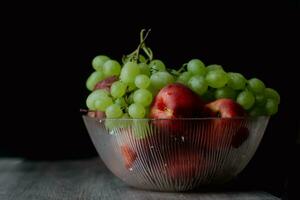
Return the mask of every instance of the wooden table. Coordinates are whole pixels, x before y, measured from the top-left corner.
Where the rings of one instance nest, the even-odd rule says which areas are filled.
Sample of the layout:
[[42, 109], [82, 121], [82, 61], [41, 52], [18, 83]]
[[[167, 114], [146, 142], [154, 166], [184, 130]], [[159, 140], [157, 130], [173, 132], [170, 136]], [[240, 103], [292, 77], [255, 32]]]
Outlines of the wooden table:
[[208, 191], [184, 193], [173, 193], [157, 192], [138, 190], [127, 186], [109, 172], [100, 160], [100, 159], [93, 159], [49, 162], [51, 161], [28, 161], [20, 159], [0, 159], [0, 200], [55, 200], [80, 200], [101, 199], [118, 200], [157, 199], [192, 200], [194, 199], [209, 200], [215, 199], [222, 200], [272, 200], [280, 199], [270, 194], [262, 191], [234, 191], [230, 190], [220, 191]]

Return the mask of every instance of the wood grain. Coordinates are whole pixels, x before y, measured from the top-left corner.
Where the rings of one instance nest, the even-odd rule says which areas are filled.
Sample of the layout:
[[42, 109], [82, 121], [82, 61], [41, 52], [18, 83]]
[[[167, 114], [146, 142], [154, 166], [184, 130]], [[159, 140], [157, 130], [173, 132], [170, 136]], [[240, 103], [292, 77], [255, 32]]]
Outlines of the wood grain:
[[117, 178], [110, 173], [99, 159], [95, 159], [72, 161], [64, 161], [48, 162], [28, 161], [17, 159], [0, 159], [0, 200], [95, 200], [103, 199], [116, 200], [134, 200], [145, 199], [186, 200], [192, 200], [196, 199], [207, 200], [258, 200], [277, 200], [278, 198], [272, 195], [262, 191], [209, 191], [182, 193], [170, 193], [147, 191], [135, 189], [127, 186]]

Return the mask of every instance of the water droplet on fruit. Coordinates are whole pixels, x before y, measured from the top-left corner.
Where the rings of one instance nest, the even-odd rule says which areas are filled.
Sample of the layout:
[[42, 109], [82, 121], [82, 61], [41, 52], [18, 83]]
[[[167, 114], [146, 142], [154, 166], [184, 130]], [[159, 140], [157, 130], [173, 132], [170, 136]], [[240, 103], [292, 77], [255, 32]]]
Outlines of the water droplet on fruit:
[[183, 142], [184, 142], [185, 139], [184, 136], [181, 136], [182, 143]]

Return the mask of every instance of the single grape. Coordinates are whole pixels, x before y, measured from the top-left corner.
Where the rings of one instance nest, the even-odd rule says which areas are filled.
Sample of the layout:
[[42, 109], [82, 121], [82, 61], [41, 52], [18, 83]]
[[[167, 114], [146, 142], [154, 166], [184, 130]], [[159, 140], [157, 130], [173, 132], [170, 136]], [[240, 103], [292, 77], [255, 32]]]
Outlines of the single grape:
[[141, 105], [134, 103], [130, 105], [128, 109], [128, 111], [129, 115], [133, 118], [144, 118], [145, 114], [145, 112], [146, 112], [144, 107]]
[[265, 105], [266, 101], [266, 98], [264, 93], [260, 93], [262, 94], [256, 94], [255, 97], [255, 104], [260, 106]]
[[208, 65], [206, 68], [208, 72], [210, 71], [219, 70], [224, 71], [222, 66], [221, 65], [213, 64], [212, 65]]
[[217, 89], [209, 88], [208, 89], [202, 96], [201, 94], [202, 99], [209, 102], [210, 101], [216, 100], [215, 99], [215, 90]]
[[243, 90], [245, 88], [247, 80], [246, 79], [243, 75], [239, 73], [230, 72], [228, 73], [227, 74], [229, 79], [227, 85], [228, 83], [228, 86], [236, 90]]
[[108, 106], [105, 111], [106, 117], [109, 118], [118, 118], [122, 117], [123, 113], [120, 106], [117, 104], [113, 104], [109, 106]]
[[188, 83], [188, 84], [190, 88], [191, 89], [199, 95], [201, 95], [205, 93], [207, 91], [208, 87], [207, 83], [206, 82], [204, 77], [199, 75], [197, 75], [192, 77], [191, 77]]
[[134, 85], [135, 77], [140, 73], [140, 69], [139, 67], [136, 63], [132, 62], [127, 62], [123, 67], [121, 71], [120, 78], [123, 82], [128, 84], [129, 83], [133, 83]]
[[105, 62], [103, 66], [103, 71], [106, 77], [113, 76], [119, 76], [121, 71], [121, 66], [117, 61], [113, 60], [109, 60]]
[[266, 113], [269, 115], [273, 115], [277, 113], [278, 111], [278, 104], [276, 100], [274, 99], [267, 99], [265, 106]]
[[136, 76], [135, 81], [135, 85], [137, 88], [141, 88], [143, 89], [147, 88], [150, 84], [151, 82], [149, 77], [143, 74]]
[[151, 74], [149, 65], [148, 65], [145, 63], [140, 63], [138, 64], [140, 71], [140, 73], [150, 77]]
[[127, 98], [127, 102], [128, 104], [132, 104], [134, 102], [133, 99], [134, 93], [131, 93]]
[[93, 91], [95, 87], [96, 84], [104, 79], [105, 77], [102, 71], [96, 71], [92, 73], [89, 77], [86, 82], [86, 86], [88, 90]]
[[245, 90], [241, 92], [240, 92], [237, 97], [237, 103], [239, 103], [245, 110], [249, 110], [254, 104], [255, 103], [255, 99], [254, 95], [249, 91]]
[[193, 75], [191, 72], [183, 72], [182, 75], [181, 73], [177, 79], [177, 82], [183, 84], [187, 86], [188, 84], [188, 82]]
[[265, 89], [264, 93], [266, 98], [268, 98], [276, 100], [277, 104], [281, 103], [280, 102], [280, 97], [279, 93], [275, 90], [271, 88], [265, 88]]
[[92, 61], [92, 64], [93, 68], [97, 71], [102, 71], [102, 68], [105, 62], [109, 60], [110, 60], [110, 58], [104, 55], [98, 55], [100, 56], [96, 56]]
[[102, 111], [104, 112], [108, 106], [111, 106], [109, 105], [113, 104], [113, 102], [111, 98], [107, 96], [105, 98], [104, 96], [98, 100], [96, 100], [94, 104], [96, 109], [97, 110]]
[[115, 99], [114, 103], [118, 105], [122, 108], [126, 108], [127, 106], [127, 104], [124, 98], [125, 97], [122, 97]]
[[248, 83], [247, 87], [254, 93], [263, 93], [265, 89], [265, 84], [260, 80], [256, 78], [253, 78], [249, 80], [248, 80], [247, 84]]
[[109, 93], [105, 90], [98, 89], [100, 90], [96, 90], [89, 94], [89, 96], [87, 98], [86, 103], [87, 107], [91, 110], [96, 110], [95, 103], [96, 100], [106, 99], [104, 98], [108, 97]]
[[205, 75], [207, 71], [207, 70], [204, 64], [201, 60], [197, 59], [193, 59], [189, 61], [187, 65], [187, 70], [195, 75]]
[[216, 99], [227, 98], [229, 98], [235, 100], [236, 96], [236, 94], [235, 90], [229, 87], [225, 86], [225, 87], [217, 89], [214, 94]]
[[215, 88], [221, 88], [225, 86], [229, 79], [227, 73], [223, 71], [219, 70], [213, 70], [208, 72], [205, 78], [206, 81], [209, 86]]
[[264, 107], [259, 106], [255, 105], [254, 107], [253, 105], [253, 109], [252, 107], [249, 113], [250, 116], [254, 117], [266, 115]]
[[143, 55], [140, 54], [139, 57], [139, 59], [138, 59], [140, 63], [146, 63], [147, 60], [146, 59]]
[[136, 86], [135, 83], [128, 83], [128, 87], [127, 88], [128, 92], [132, 92], [132, 91], [136, 90]]
[[151, 78], [150, 76], [151, 84], [154, 88], [159, 90], [165, 86], [169, 84], [174, 82], [174, 78], [170, 73], [166, 72], [159, 72], [152, 74]]
[[141, 105], [145, 107], [150, 105], [152, 101], [153, 97], [151, 92], [145, 89], [139, 89], [135, 91], [133, 97], [134, 102]]
[[114, 98], [118, 98], [123, 96], [126, 93], [127, 85], [121, 81], [117, 81], [115, 82], [111, 85], [111, 89], [110, 90], [111, 94]]
[[149, 64], [150, 69], [151, 69], [156, 72], [163, 71], [167, 70], [166, 69], [165, 64], [160, 60], [159, 60], [155, 59], [157, 60], [152, 60]]

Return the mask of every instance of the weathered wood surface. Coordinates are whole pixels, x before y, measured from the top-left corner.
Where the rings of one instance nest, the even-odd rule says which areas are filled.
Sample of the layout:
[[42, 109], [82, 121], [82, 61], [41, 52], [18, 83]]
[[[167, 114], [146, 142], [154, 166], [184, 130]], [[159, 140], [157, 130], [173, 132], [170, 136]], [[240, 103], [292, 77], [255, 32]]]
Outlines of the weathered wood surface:
[[0, 159], [0, 200], [95, 200], [103, 199], [114, 200], [140, 200], [154, 199], [179, 200], [192, 200], [196, 199], [207, 200], [271, 200], [277, 200], [278, 198], [272, 195], [262, 191], [231, 191], [233, 190], [180, 193], [169, 193], [138, 190], [127, 186], [117, 178], [109, 172], [99, 159], [95, 159], [72, 161], [41, 162], [35, 161], [27, 161], [19, 159]]

